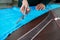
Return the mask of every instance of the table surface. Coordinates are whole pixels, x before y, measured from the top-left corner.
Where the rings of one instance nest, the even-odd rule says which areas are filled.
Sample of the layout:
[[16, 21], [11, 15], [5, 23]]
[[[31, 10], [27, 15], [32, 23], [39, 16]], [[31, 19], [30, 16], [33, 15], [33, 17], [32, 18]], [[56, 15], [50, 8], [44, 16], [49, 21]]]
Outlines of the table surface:
[[[58, 24], [60, 23], [60, 19], [59, 21], [53, 21], [47, 25], [45, 29], [40, 33], [39, 32], [38, 36], [35, 37], [34, 40], [60, 40], [60, 27], [59, 29], [60, 26]], [[30, 22], [17, 30], [8, 36], [9, 37], [5, 39], [7, 40], [16, 40], [27, 32], [33, 28], [39, 23], [46, 18], [49, 13], [52, 15], [54, 15], [50, 12], [46, 14], [45, 14], [40, 17], [39, 17], [36, 19]], [[54, 16], [53, 17], [54, 19]], [[37, 22], [36, 23], [36, 21], [37, 21]], [[29, 38], [29, 40], [30, 40], [30, 39]]]

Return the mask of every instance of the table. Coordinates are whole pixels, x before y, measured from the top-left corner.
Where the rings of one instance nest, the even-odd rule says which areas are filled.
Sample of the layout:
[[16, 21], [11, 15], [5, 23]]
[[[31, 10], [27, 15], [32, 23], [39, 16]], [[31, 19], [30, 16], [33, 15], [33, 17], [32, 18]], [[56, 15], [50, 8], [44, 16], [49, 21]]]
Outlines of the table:
[[[60, 27], [59, 29], [60, 26], [58, 25], [60, 22], [58, 24], [58, 21], [54, 21], [54, 20], [50, 22], [43, 31], [42, 31], [32, 40], [60, 40]], [[45, 14], [40, 17], [39, 17], [36, 19], [30, 22], [17, 30], [8, 36], [9, 37], [5, 39], [7, 40], [16, 40], [23, 35], [33, 28], [42, 21], [49, 15], [51, 16], [51, 19], [55, 18], [54, 14], [55, 13], [51, 11]], [[30, 40], [29, 37], [28, 39]]]

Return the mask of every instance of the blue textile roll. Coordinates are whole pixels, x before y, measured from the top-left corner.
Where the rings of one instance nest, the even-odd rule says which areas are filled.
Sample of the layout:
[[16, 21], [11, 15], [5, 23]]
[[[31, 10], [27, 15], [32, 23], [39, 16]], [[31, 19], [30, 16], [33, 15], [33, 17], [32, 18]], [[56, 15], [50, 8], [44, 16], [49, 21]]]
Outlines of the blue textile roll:
[[16, 23], [19, 19], [22, 15], [23, 17], [23, 15], [20, 11], [18, 7], [7, 8], [5, 9], [0, 9], [0, 40], [2, 40], [6, 39], [8, 35], [12, 33], [14, 31], [26, 24], [38, 17], [42, 15], [51, 10], [58, 8], [60, 8], [60, 4], [48, 4], [44, 10], [39, 10], [39, 11], [35, 9], [35, 6], [29, 7], [31, 8], [30, 12], [26, 15], [24, 19], [22, 20], [17, 24]]

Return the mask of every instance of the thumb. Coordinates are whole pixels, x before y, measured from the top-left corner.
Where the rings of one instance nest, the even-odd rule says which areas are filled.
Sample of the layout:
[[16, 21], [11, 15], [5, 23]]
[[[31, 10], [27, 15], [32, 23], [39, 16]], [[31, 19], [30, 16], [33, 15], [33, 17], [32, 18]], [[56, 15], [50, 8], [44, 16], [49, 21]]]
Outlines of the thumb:
[[20, 9], [20, 10], [23, 14], [24, 10], [24, 5], [22, 5]]
[[31, 10], [29, 9], [31, 8], [27, 8], [27, 11]]

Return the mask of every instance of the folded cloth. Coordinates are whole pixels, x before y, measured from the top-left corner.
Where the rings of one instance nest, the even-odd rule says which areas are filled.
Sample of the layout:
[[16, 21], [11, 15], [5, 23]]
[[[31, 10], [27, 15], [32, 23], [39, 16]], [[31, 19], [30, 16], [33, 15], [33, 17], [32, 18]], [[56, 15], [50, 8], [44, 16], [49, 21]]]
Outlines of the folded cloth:
[[30, 7], [31, 9], [29, 13], [25, 16], [23, 20], [21, 20], [17, 25], [16, 23], [19, 19], [22, 15], [23, 17], [23, 15], [20, 11], [18, 7], [15, 7], [3, 9], [0, 10], [0, 40], [3, 40], [7, 38], [10, 33], [11, 35], [13, 31], [17, 30], [17, 29], [22, 27], [24, 25], [35, 19], [40, 16], [51, 10], [58, 8], [60, 8], [60, 4], [48, 4], [44, 10], [39, 10], [39, 11], [35, 9], [35, 6]]

